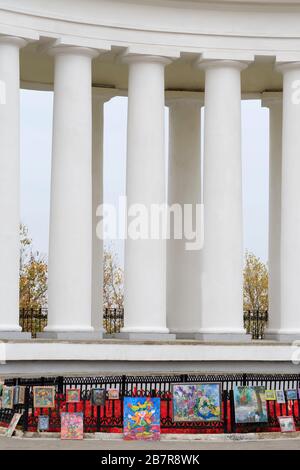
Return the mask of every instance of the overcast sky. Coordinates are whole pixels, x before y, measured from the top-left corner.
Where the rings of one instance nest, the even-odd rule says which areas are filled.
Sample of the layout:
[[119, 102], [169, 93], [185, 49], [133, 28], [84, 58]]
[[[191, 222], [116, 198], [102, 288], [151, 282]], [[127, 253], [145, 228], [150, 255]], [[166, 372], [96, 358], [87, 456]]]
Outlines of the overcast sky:
[[[50, 188], [52, 126], [52, 114], [53, 96], [52, 92], [45, 92], [21, 90], [21, 219], [28, 227], [36, 249], [45, 254], [48, 252], [48, 243]], [[268, 109], [261, 108], [260, 101], [242, 101], [242, 146], [243, 180], [244, 232], [244, 248], [253, 252], [263, 260], [267, 261], [268, 233]], [[126, 127], [127, 105], [126, 98], [117, 97], [105, 104], [104, 153], [104, 201], [116, 204], [119, 196], [125, 192]], [[123, 254], [122, 245], [116, 243], [115, 249], [122, 264]]]

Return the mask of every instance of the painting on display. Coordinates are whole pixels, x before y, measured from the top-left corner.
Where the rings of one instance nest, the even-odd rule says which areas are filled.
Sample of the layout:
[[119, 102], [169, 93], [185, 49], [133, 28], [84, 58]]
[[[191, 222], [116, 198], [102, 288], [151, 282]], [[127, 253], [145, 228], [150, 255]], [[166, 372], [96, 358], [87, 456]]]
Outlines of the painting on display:
[[276, 399], [276, 391], [274, 390], [265, 390], [265, 399], [268, 401], [275, 401]]
[[291, 416], [280, 416], [282, 417], [278, 417], [281, 432], [295, 432], [296, 430], [294, 420], [295, 419]]
[[106, 393], [104, 389], [92, 389], [91, 397], [92, 405], [97, 406], [103, 406], [105, 405]]
[[24, 404], [25, 402], [25, 386], [19, 386], [18, 397], [18, 404]]
[[66, 392], [66, 402], [71, 403], [76, 403], [80, 402], [80, 389], [75, 389], [75, 388], [73, 389], [68, 389]]
[[109, 389], [108, 392], [108, 398], [111, 400], [118, 400], [119, 398], [119, 390], [115, 389]]
[[282, 390], [276, 390], [276, 400], [278, 404], [284, 404], [286, 402], [285, 397], [284, 391]]
[[4, 408], [13, 409], [14, 401], [14, 387], [4, 386], [3, 385], [2, 396], [2, 408]]
[[39, 415], [38, 418], [38, 431], [48, 431], [49, 429], [49, 416], [47, 415]]
[[22, 415], [21, 413], [15, 413], [10, 423], [9, 424], [8, 428], [6, 429], [5, 436], [8, 437], [12, 437], [13, 434], [20, 419]]
[[143, 397], [124, 397], [124, 440], [160, 440], [160, 398]]
[[55, 387], [53, 386], [34, 386], [33, 388], [34, 408], [53, 408], [55, 405]]
[[220, 421], [221, 417], [221, 387], [220, 383], [190, 383], [186, 384], [172, 384], [173, 404], [173, 421]]
[[234, 398], [235, 420], [236, 423], [255, 423], [253, 422], [261, 423], [269, 421], [268, 420], [265, 393], [265, 388], [261, 386], [235, 386], [234, 389]]
[[62, 412], [61, 415], [61, 439], [76, 440], [83, 439], [83, 413], [79, 412]]
[[286, 391], [286, 394], [287, 400], [297, 400], [298, 396], [297, 395], [297, 390], [295, 389], [290, 389]]

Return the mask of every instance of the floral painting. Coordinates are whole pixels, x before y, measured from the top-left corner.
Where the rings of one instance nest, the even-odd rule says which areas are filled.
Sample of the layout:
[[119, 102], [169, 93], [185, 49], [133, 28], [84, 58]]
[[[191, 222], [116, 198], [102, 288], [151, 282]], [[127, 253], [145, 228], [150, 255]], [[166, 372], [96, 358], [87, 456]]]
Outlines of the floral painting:
[[66, 402], [71, 403], [76, 403], [80, 402], [80, 389], [75, 389], [75, 388], [73, 389], [68, 389], [66, 392]]
[[76, 440], [83, 439], [83, 413], [79, 412], [62, 412], [61, 415], [61, 439]]
[[160, 398], [143, 397], [124, 397], [124, 439], [129, 440], [156, 440], [160, 439]]
[[269, 421], [268, 420], [265, 393], [265, 388], [261, 386], [236, 386], [234, 389], [234, 398], [235, 420], [236, 423], [260, 423]]
[[220, 383], [190, 383], [188, 384], [173, 384], [172, 388], [173, 392], [173, 421], [177, 422], [180, 421], [220, 421], [221, 417], [221, 404]]
[[14, 402], [13, 404], [14, 397], [14, 387], [3, 386], [2, 395], [2, 408], [14, 409], [13, 408]]
[[34, 408], [53, 408], [55, 405], [55, 387], [51, 386], [34, 386], [33, 388]]

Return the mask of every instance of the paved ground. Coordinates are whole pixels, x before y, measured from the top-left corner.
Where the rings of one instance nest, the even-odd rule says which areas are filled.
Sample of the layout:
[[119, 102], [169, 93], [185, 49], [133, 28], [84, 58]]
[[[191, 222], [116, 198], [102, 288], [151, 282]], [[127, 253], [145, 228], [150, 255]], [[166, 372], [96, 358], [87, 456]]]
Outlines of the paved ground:
[[124, 442], [121, 440], [100, 440], [88, 439], [81, 441], [63, 441], [56, 439], [11, 438], [0, 437], [0, 450], [136, 450], [177, 450], [300, 450], [300, 438], [292, 439], [277, 439], [253, 441], [208, 442], [194, 441], [171, 441], [149, 442]]

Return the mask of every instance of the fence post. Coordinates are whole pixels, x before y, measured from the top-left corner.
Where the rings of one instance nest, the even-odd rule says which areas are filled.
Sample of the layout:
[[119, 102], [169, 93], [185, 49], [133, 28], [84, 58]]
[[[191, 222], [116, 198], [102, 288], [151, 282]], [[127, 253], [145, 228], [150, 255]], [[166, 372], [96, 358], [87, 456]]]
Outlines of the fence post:
[[224, 433], [228, 433], [228, 425], [227, 421], [228, 417], [228, 409], [227, 411], [228, 403], [228, 392], [227, 390], [223, 390], [222, 394], [222, 398], [224, 410]]
[[64, 390], [64, 377], [62, 376], [58, 376], [57, 379], [58, 388], [58, 392], [59, 394], [63, 394]]
[[243, 386], [246, 386], [247, 382], [247, 374], [245, 373], [243, 373], [242, 380]]
[[28, 420], [30, 403], [30, 387], [26, 386], [25, 388], [24, 399], [24, 403], [23, 422], [22, 426], [23, 428], [23, 432], [27, 432], [28, 430]]

